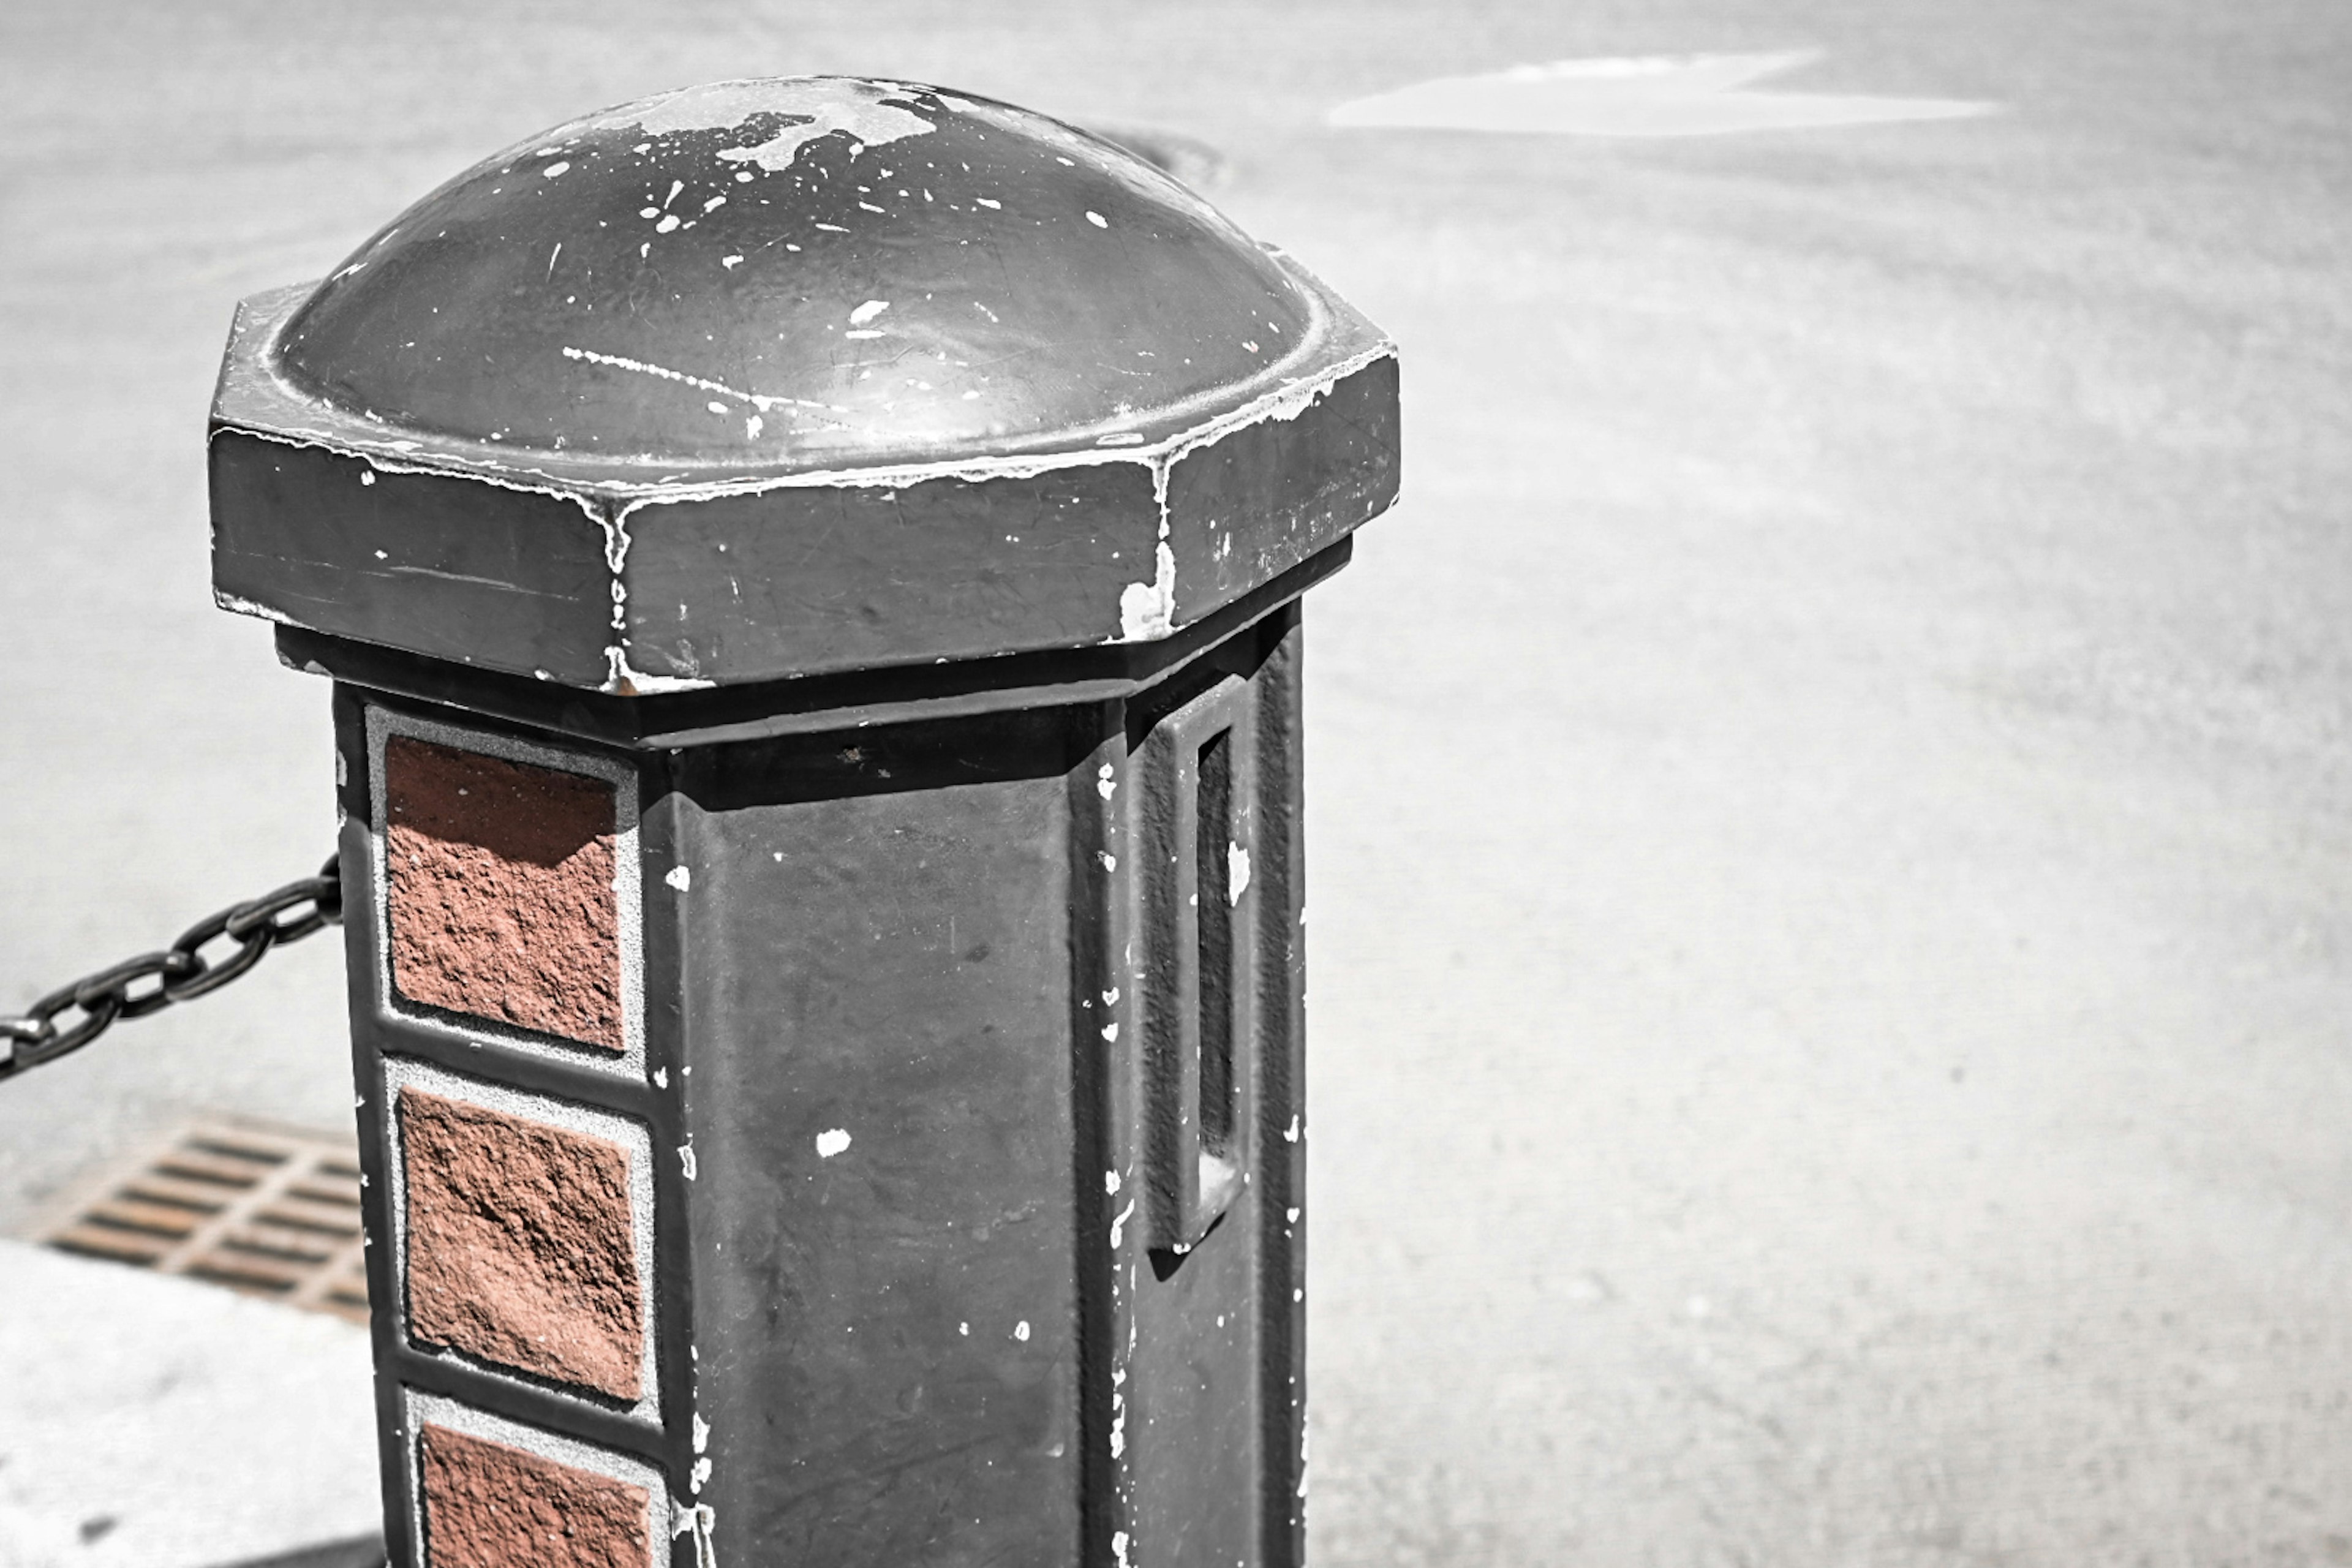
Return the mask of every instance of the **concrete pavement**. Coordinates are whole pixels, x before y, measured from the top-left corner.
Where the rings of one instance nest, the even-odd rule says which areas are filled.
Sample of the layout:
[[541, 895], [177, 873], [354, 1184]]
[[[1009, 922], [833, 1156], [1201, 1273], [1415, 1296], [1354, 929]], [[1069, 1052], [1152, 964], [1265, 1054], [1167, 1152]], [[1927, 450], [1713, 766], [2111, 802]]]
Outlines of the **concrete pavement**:
[[[589, 106], [723, 74], [845, 68], [940, 80], [1067, 115], [1184, 132], [1232, 158], [1220, 205], [1315, 268], [1400, 338], [1407, 356], [1407, 499], [1311, 607], [1315, 1540], [1323, 1564], [2302, 1563], [2352, 1560], [2352, 1352], [2339, 1304], [2352, 1285], [2352, 995], [2347, 381], [2346, 16], [2315, 4], [1922, 6], [1035, 5], [632, 6], [173, 7], [18, 5], [0, 19], [5, 606], [20, 651], [0, 705], [0, 983], [11, 1002], [315, 865], [332, 824], [323, 687], [274, 667], [264, 628], [208, 606], [200, 439], [209, 382], [236, 295], [321, 272], [409, 199], [486, 151]], [[141, 1024], [0, 1095], [0, 1228], [89, 1161], [196, 1105], [332, 1126], [347, 1114], [335, 953], [313, 942], [205, 1005]], [[2000, 102], [1993, 118], [1661, 142], [1327, 128], [1331, 106], [1425, 79], [1569, 57], [1822, 47], [1797, 87]]]
[[0, 1240], [0, 1561], [14, 1568], [207, 1568], [363, 1535], [381, 1525], [374, 1471], [367, 1331], [334, 1318], [297, 1311], [186, 1279], [162, 1276]]

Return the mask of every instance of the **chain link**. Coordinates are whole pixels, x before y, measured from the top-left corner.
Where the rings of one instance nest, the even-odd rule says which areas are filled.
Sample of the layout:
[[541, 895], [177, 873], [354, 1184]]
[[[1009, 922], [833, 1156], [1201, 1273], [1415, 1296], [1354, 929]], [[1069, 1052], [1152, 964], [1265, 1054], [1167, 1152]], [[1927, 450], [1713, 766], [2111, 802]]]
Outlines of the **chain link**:
[[[341, 919], [341, 889], [338, 859], [330, 858], [318, 874], [218, 912], [184, 931], [167, 949], [132, 957], [47, 994], [21, 1016], [0, 1015], [1, 1081], [89, 1045], [118, 1020], [141, 1017], [215, 990], [250, 971], [272, 948], [299, 941]], [[226, 939], [236, 945], [214, 961], [203, 950]], [[79, 1015], [60, 1026], [58, 1017], [70, 1012]]]

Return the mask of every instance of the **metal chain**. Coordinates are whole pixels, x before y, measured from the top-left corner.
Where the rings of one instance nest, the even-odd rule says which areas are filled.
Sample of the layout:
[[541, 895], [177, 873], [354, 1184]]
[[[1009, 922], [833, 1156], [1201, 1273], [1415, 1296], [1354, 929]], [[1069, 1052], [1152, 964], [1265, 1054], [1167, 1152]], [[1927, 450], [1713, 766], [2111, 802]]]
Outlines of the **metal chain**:
[[[185, 931], [166, 949], [136, 956], [51, 992], [20, 1016], [0, 1015], [1, 1081], [89, 1045], [118, 1020], [141, 1017], [215, 990], [250, 971], [272, 947], [297, 942], [341, 919], [341, 889], [338, 858], [329, 858], [319, 874], [215, 914]], [[225, 937], [238, 945], [215, 963], [201, 950]], [[80, 1017], [60, 1028], [58, 1016], [77, 1009]]]

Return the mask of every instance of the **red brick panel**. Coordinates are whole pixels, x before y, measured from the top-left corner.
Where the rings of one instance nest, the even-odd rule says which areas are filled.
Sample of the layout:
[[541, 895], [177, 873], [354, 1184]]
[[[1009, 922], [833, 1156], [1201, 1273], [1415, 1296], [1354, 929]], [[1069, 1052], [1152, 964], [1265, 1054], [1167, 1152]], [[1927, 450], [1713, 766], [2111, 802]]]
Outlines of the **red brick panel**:
[[404, 1088], [398, 1100], [406, 1205], [406, 1289], [410, 1334], [418, 1341], [455, 1348], [481, 1360], [633, 1401], [641, 1396], [644, 1324], [626, 1150], [610, 1141], [508, 1115], [490, 1109]]
[[428, 1424], [424, 1427], [422, 1476], [427, 1568], [649, 1568], [648, 1492], [642, 1487], [561, 1464], [520, 1449]]
[[508, 1023], [615, 1051], [623, 1049], [617, 909], [614, 889], [616, 825], [614, 790], [607, 781], [487, 757], [396, 734], [385, 745], [390, 963], [395, 989], [411, 1001]]

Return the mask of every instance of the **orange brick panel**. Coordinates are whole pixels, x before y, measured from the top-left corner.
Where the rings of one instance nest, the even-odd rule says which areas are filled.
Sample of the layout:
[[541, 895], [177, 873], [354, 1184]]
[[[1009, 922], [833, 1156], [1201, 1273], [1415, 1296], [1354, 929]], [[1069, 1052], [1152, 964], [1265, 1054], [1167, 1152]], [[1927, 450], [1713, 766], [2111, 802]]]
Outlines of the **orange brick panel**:
[[428, 1424], [424, 1429], [422, 1474], [427, 1568], [649, 1568], [652, 1546], [647, 1523], [649, 1496], [643, 1487], [575, 1468], [514, 1447]]
[[392, 736], [384, 747], [391, 965], [394, 988], [411, 1001], [487, 1018], [616, 1051], [623, 1049], [618, 919], [614, 883], [617, 825], [614, 787], [606, 781], [479, 755], [403, 736]]
[[626, 1151], [610, 1141], [508, 1115], [492, 1110], [404, 1087], [398, 1100], [406, 1198], [406, 1290], [412, 1338], [453, 1348], [488, 1362], [632, 1401], [641, 1397], [645, 1329]]

